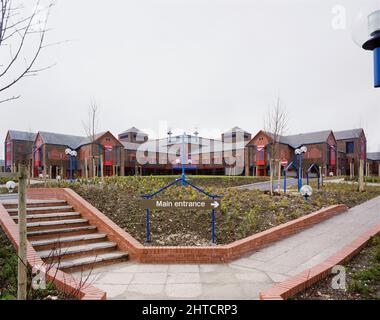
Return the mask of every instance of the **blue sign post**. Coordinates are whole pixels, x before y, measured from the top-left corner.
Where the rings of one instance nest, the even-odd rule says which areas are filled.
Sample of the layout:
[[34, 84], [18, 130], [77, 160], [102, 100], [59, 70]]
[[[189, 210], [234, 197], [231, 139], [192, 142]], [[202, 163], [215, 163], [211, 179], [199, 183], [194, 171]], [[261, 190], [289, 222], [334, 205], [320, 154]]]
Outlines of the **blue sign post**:
[[307, 152], [307, 147], [305, 146], [300, 146], [302, 147], [298, 148], [295, 150], [296, 160], [298, 164], [298, 191], [299, 193], [302, 187], [303, 168], [303, 164], [302, 163], [304, 154]]
[[314, 162], [309, 168], [306, 173], [307, 183], [308, 186], [309, 184], [309, 175], [312, 170], [315, 169], [317, 173], [317, 188], [319, 191], [320, 187], [320, 169]]
[[[182, 145], [182, 157], [181, 165], [182, 165], [181, 169], [182, 171], [181, 178], [179, 178], [155, 192], [151, 194], [141, 196], [144, 199], [151, 199], [165, 190], [179, 183], [181, 186], [189, 186], [197, 190], [198, 192], [203, 194], [213, 200], [222, 198], [221, 196], [213, 195], [208, 193], [199, 187], [198, 187], [193, 184], [186, 178], [185, 171], [185, 157], [184, 153], [185, 149], [185, 134], [183, 134]], [[146, 208], [146, 242], [151, 242], [150, 229], [150, 209]], [[216, 243], [215, 236], [215, 209], [213, 208], [211, 213], [212, 231], [211, 230], [212, 243]]]
[[376, 88], [380, 87], [380, 47], [374, 49], [374, 72], [375, 86]]
[[284, 193], [286, 193], [287, 189], [287, 173], [291, 166], [292, 167], [293, 167], [297, 173], [297, 178], [298, 180], [299, 171], [295, 163], [295, 161], [293, 161], [287, 165], [284, 169], [283, 171], [284, 177]]

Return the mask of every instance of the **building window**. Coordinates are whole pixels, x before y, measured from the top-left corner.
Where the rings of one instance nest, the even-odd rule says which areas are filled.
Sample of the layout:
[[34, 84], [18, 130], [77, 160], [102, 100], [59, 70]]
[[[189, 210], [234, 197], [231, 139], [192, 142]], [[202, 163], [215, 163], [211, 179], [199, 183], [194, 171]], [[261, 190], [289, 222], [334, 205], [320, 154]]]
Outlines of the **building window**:
[[348, 142], [346, 142], [346, 153], [349, 154], [353, 154], [354, 152], [354, 142], [352, 141]]

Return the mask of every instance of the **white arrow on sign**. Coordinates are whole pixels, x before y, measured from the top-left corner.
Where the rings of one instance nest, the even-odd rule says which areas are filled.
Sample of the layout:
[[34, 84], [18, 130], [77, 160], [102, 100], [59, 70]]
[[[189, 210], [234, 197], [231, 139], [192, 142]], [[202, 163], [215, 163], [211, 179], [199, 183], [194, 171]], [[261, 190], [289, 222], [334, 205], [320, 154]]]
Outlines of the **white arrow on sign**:
[[217, 201], [213, 201], [215, 202], [211, 203], [211, 206], [215, 208], [219, 207], [219, 203]]

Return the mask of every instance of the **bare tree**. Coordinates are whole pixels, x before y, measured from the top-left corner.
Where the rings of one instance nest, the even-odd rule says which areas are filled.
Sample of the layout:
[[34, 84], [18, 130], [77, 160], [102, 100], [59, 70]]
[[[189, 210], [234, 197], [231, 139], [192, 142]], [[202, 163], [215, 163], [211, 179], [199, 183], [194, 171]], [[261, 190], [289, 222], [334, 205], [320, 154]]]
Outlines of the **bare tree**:
[[272, 140], [269, 146], [269, 155], [270, 177], [270, 192], [273, 196], [274, 186], [274, 178], [276, 171], [280, 177], [281, 168], [280, 149], [280, 141], [281, 137], [285, 132], [287, 128], [287, 116], [286, 111], [279, 96], [278, 95], [273, 105], [274, 106], [269, 107], [267, 113], [266, 117], [264, 121], [264, 128], [267, 133], [271, 136]]
[[[90, 156], [93, 175], [95, 177], [96, 167], [96, 160], [98, 152], [96, 152], [96, 147], [95, 143], [97, 136], [96, 134], [99, 126], [99, 109], [97, 103], [93, 100], [92, 100], [89, 107], [88, 112], [88, 117], [86, 121], [82, 121], [82, 124], [90, 144]], [[88, 176], [87, 169], [87, 163], [85, 163], [86, 177]], [[102, 159], [100, 154], [99, 157], [101, 166], [102, 168]], [[101, 175], [103, 179], [103, 171], [101, 167]]]
[[[42, 50], [48, 46], [45, 42], [46, 31], [48, 31], [47, 26], [51, 8], [54, 5], [52, 1], [45, 5], [41, 5], [41, 0], [37, 0], [31, 4], [30, 0], [28, 1], [28, 5], [25, 7], [22, 0], [0, 0], [0, 55], [1, 59], [0, 64], [0, 95], [17, 83], [22, 79], [29, 76], [35, 76], [41, 71], [50, 68], [50, 66], [39, 68], [35, 68], [36, 62]], [[0, 103], [16, 99], [20, 97], [20, 95], [7, 96], [9, 97], [0, 98]]]

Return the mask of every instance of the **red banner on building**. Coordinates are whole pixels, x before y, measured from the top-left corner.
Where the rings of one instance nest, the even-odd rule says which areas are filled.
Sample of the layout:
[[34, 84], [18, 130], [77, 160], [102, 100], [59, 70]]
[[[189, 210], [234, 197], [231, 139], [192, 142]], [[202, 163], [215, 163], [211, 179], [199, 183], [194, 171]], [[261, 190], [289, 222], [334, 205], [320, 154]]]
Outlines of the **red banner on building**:
[[7, 142], [6, 145], [6, 156], [5, 161], [6, 159], [6, 164], [7, 166], [11, 165], [11, 142]]
[[106, 145], [103, 147], [105, 148], [105, 152], [104, 165], [108, 166], [112, 166], [113, 164], [113, 159], [112, 155], [113, 147], [114, 146]]

